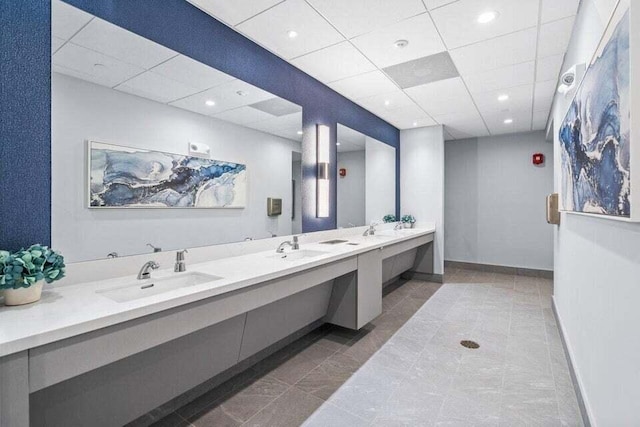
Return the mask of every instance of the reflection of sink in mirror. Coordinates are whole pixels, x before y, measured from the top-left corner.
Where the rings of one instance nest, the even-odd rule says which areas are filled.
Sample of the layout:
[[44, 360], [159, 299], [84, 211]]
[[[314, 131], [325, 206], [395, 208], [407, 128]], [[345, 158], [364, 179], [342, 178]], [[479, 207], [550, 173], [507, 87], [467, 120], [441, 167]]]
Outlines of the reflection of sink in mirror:
[[194, 272], [156, 279], [141, 280], [114, 288], [95, 292], [117, 302], [126, 302], [159, 294], [182, 288], [193, 286], [222, 279], [221, 277], [201, 273]]
[[320, 242], [320, 244], [327, 244], [332, 245], [337, 244], [344, 243], [348, 242], [348, 240], [336, 239], [332, 240], [324, 241]]
[[311, 250], [296, 250], [292, 251], [268, 256], [271, 258], [275, 258], [282, 259], [288, 261], [294, 261], [307, 258], [312, 258], [327, 254], [328, 252], [319, 251]]

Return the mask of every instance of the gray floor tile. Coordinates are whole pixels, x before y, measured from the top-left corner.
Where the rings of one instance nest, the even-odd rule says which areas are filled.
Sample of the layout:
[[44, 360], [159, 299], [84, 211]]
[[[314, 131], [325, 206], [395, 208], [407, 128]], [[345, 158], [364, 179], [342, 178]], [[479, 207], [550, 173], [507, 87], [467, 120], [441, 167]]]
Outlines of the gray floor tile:
[[330, 357], [300, 380], [296, 383], [296, 387], [308, 393], [325, 400], [329, 399], [331, 395], [353, 375], [362, 364], [351, 357], [341, 353], [337, 353]]
[[325, 402], [309, 419], [304, 422], [303, 426], [306, 427], [365, 427], [370, 425], [368, 422], [358, 417], [332, 405]]
[[263, 409], [243, 425], [250, 427], [298, 427], [307, 419], [322, 405], [323, 401], [316, 397], [308, 394], [300, 390], [295, 387], [291, 387], [287, 392]]

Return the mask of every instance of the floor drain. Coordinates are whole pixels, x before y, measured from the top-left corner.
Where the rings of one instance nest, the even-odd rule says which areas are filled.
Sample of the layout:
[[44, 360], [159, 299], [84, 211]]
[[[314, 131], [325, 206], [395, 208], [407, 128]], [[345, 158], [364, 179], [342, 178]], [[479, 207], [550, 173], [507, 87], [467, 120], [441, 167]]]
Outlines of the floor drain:
[[463, 346], [463, 347], [471, 349], [477, 349], [481, 346], [479, 344], [473, 341], [468, 340], [464, 340], [459, 343]]

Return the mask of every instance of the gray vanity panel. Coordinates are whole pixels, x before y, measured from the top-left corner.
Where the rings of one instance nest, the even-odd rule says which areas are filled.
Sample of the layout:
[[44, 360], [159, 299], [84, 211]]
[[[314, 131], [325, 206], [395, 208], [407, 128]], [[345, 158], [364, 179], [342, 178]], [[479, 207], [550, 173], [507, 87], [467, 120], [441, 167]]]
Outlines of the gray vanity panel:
[[393, 274], [393, 269], [394, 265], [395, 257], [391, 257], [384, 259], [382, 262], [382, 281], [383, 283], [387, 283], [394, 277]]
[[392, 272], [392, 277], [396, 277], [399, 276], [406, 271], [410, 270], [413, 268], [417, 253], [418, 249], [416, 248], [399, 254], [394, 257], [394, 262]]
[[382, 251], [379, 249], [358, 255], [357, 299], [357, 322], [356, 329], [359, 329], [377, 317], [382, 313]]
[[433, 242], [433, 233], [428, 235], [424, 235], [416, 238], [393, 244], [386, 246], [382, 247], [382, 258], [385, 259], [399, 254], [426, 244], [432, 242]]
[[[121, 426], [178, 396], [237, 363], [246, 314], [243, 314], [143, 352], [36, 392], [31, 395], [31, 427], [43, 426], [54, 427], [84, 426], [101, 427]], [[29, 424], [6, 424], [20, 426]]]
[[124, 358], [196, 331], [310, 288], [357, 269], [356, 256], [349, 258], [240, 290], [186, 305], [131, 321], [36, 348], [29, 351], [29, 389], [33, 392]]
[[28, 357], [27, 351], [24, 351], [0, 358], [0, 426], [29, 426], [29, 416]]
[[326, 315], [333, 284], [333, 280], [259, 308], [248, 313], [245, 327], [240, 355], [240, 360], [244, 360], [276, 342], [286, 337]]

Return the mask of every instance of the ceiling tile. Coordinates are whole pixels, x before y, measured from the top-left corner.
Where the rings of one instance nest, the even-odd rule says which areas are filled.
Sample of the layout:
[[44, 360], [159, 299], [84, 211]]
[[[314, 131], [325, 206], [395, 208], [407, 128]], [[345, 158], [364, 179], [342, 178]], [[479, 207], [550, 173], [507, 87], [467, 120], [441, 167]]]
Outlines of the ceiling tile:
[[70, 38], [93, 18], [93, 16], [85, 12], [59, 0], [55, 0], [51, 3], [52, 17], [51, 29], [52, 35], [62, 39], [66, 41]]
[[429, 11], [439, 7], [458, 1], [459, 0], [423, 0], [423, 2]]
[[[511, 111], [508, 113], [503, 113], [492, 115], [484, 115], [483, 117], [492, 135], [505, 134], [519, 132], [526, 132], [531, 130], [532, 116], [531, 108], [516, 111]], [[510, 119], [514, 121], [508, 125], [504, 123], [504, 119]]]
[[337, 138], [339, 142], [343, 142], [351, 144], [356, 146], [360, 146], [364, 147], [366, 144], [366, 136], [359, 132], [344, 125], [338, 124]]
[[151, 71], [147, 71], [115, 87], [117, 90], [153, 100], [163, 103], [167, 103], [190, 95], [199, 91], [192, 87], [155, 73]]
[[548, 120], [549, 112], [547, 111], [534, 111], [533, 115], [532, 130], [546, 130], [547, 120]]
[[535, 60], [535, 56], [537, 37], [537, 28], [532, 28], [470, 45], [450, 51], [450, 54], [461, 75], [470, 75], [506, 66], [520, 63]]
[[[515, 110], [530, 109], [533, 101], [534, 84], [530, 84], [511, 88], [485, 92], [474, 94], [473, 98], [479, 110], [482, 115], [491, 115]], [[502, 95], [508, 95], [508, 99], [504, 101], [499, 101], [498, 97]]]
[[502, 68], [469, 76], [465, 76], [464, 79], [470, 91], [474, 95], [478, 93], [503, 89], [530, 84], [534, 83], [535, 62], [531, 61]]
[[289, 101], [279, 97], [274, 97], [272, 98], [249, 105], [249, 107], [262, 111], [276, 117], [288, 116], [297, 113], [302, 112], [302, 107]]
[[472, 137], [488, 136], [489, 132], [481, 116], [476, 112], [472, 113], [462, 114], [454, 113], [433, 117], [437, 122], [444, 125], [449, 133], [456, 139], [460, 139]]
[[536, 81], [558, 80], [560, 72], [564, 59], [564, 54], [560, 54], [538, 59], [536, 67]]
[[534, 111], [549, 111], [551, 107], [552, 102], [556, 92], [556, 88], [557, 80], [550, 80], [552, 81], [541, 82], [537, 82], [535, 86], [534, 99]]
[[435, 126], [437, 123], [416, 104], [412, 104], [396, 109], [387, 111], [381, 117], [399, 129], [407, 129], [415, 127]]
[[448, 129], [447, 130], [446, 125], [444, 128], [443, 126], [445, 141], [457, 140], [456, 139], [456, 138], [452, 136]]
[[177, 53], [163, 46], [101, 19], [95, 18], [72, 38], [72, 43], [85, 47], [112, 57], [124, 62], [148, 69], [178, 54]]
[[328, 86], [344, 96], [353, 100], [393, 91], [397, 89], [396, 85], [380, 71], [376, 70], [330, 83]]
[[575, 17], [569, 17], [553, 22], [545, 24], [540, 27], [540, 31], [538, 43], [538, 57], [540, 58], [565, 53], [569, 43], [573, 28]]
[[349, 42], [345, 41], [336, 45], [331, 46], [309, 54], [293, 59], [291, 63], [302, 70], [324, 83], [335, 81], [356, 75], [375, 70], [375, 66], [364, 56]]
[[110, 87], [114, 86], [144, 71], [144, 69], [118, 60], [100, 53], [71, 43], [67, 43], [53, 55], [54, 71], [69, 75], [98, 84]]
[[396, 89], [394, 91], [369, 97], [355, 101], [366, 109], [379, 116], [383, 116], [386, 112], [411, 105], [415, 104], [403, 91]]
[[334, 25], [345, 37], [350, 38], [384, 27], [404, 19], [425, 12], [426, 10], [421, 0], [347, 0], [308, 0], [310, 4]]
[[[528, 28], [537, 26], [538, 16], [539, 0], [494, 0], [490, 2], [474, 0], [462, 0], [434, 10], [430, 13], [448, 48], [452, 49]], [[488, 11], [494, 11], [498, 13], [496, 20], [487, 24], [477, 23], [478, 16]]]
[[580, 1], [581, 0], [542, 0], [541, 22], [545, 23], [576, 15]]
[[447, 51], [384, 68], [383, 71], [399, 85], [403, 89], [460, 76], [448, 52]]
[[[272, 94], [249, 84], [239, 80], [236, 80], [230, 83], [215, 87], [179, 100], [171, 103], [171, 105], [206, 115], [214, 115], [221, 112], [252, 104], [260, 101], [272, 98]], [[208, 100], [214, 101], [216, 105], [208, 106], [204, 103]], [[241, 95], [237, 92], [244, 93]]]
[[234, 80], [232, 76], [228, 75], [209, 66], [182, 55], [179, 55], [151, 69], [153, 72], [195, 88], [199, 90], [204, 90]]
[[234, 123], [241, 125], [245, 125], [270, 119], [272, 115], [248, 106], [244, 106], [237, 108], [213, 115], [214, 118]]
[[233, 26], [283, 1], [284, 0], [236, 0], [232, 1], [226, 0], [187, 0], [192, 4], [205, 12], [230, 25]]
[[53, 55], [59, 48], [63, 46], [66, 41], [63, 39], [53, 36], [51, 38], [51, 51]]
[[407, 89], [406, 93], [432, 117], [440, 116], [456, 112], [462, 114], [473, 113], [477, 114], [477, 110], [461, 78], [457, 77], [423, 85]]
[[[376, 65], [381, 68], [442, 52], [446, 49], [429, 15], [425, 13], [392, 25], [360, 36], [352, 40], [353, 44]], [[399, 40], [405, 40], [409, 42], [407, 46], [399, 48], [393, 44]]]
[[[293, 58], [329, 46], [345, 39], [310, 6], [303, 0], [288, 0], [275, 6], [261, 14], [246, 21], [236, 27], [240, 31], [263, 46], [286, 59]], [[288, 31], [296, 31], [298, 35], [294, 39], [288, 36]]]

